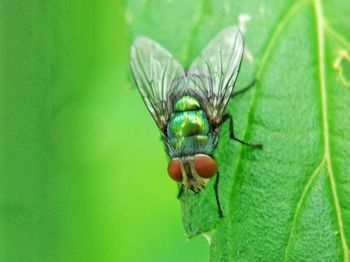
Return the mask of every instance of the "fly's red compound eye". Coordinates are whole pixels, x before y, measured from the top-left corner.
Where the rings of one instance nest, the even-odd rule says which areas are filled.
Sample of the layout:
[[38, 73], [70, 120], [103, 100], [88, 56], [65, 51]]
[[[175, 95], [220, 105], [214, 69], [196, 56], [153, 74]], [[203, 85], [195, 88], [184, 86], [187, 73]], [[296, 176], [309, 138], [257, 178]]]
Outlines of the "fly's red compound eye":
[[207, 155], [202, 154], [198, 154], [194, 156], [194, 160], [193, 161], [198, 175], [204, 178], [209, 178], [215, 175], [218, 169], [217, 165], [214, 159]]
[[183, 179], [182, 174], [181, 168], [180, 165], [180, 160], [175, 158], [176, 159], [173, 159], [169, 162], [167, 170], [170, 177], [174, 180], [178, 182], [182, 182]]

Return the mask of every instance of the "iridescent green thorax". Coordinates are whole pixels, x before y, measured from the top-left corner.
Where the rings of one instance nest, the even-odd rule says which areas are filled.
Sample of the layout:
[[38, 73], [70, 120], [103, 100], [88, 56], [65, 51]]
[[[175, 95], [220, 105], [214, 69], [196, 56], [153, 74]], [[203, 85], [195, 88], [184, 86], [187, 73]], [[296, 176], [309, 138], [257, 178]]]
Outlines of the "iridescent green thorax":
[[194, 98], [190, 96], [184, 96], [176, 102], [175, 107], [176, 108], [174, 108], [176, 112], [187, 111], [199, 110], [200, 109], [200, 105], [198, 101]]
[[171, 114], [171, 115], [168, 127], [168, 136], [172, 138], [179, 137], [185, 137], [197, 135], [207, 135], [209, 131], [209, 124], [206, 116], [200, 108], [199, 102], [194, 98], [190, 96], [184, 96], [177, 101], [175, 105], [175, 112]]
[[167, 131], [170, 145], [174, 150], [178, 152], [182, 152], [186, 154], [196, 153], [200, 148], [205, 148], [208, 142], [209, 126], [208, 120], [206, 114], [201, 110], [199, 102], [194, 98], [190, 96], [184, 96], [176, 102], [174, 111], [171, 115]]
[[195, 111], [186, 111], [175, 113], [171, 115], [170, 121], [168, 129], [168, 133], [169, 137], [186, 137], [196, 135], [204, 135], [208, 134], [209, 130], [209, 125], [206, 117], [202, 110], [197, 110]]

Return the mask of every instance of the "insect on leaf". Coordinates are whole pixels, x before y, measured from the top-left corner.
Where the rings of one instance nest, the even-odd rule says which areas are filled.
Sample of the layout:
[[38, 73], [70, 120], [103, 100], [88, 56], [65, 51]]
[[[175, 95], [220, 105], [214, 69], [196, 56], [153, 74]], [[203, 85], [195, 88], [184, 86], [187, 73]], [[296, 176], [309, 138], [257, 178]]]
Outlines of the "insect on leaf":
[[[337, 0], [330, 2], [318, 0], [284, 1], [239, 1], [219, 3], [210, 0], [187, 4], [182, 1], [171, 2], [155, 1], [156, 3], [146, 5], [140, 10], [133, 1], [128, 1], [128, 8], [135, 18], [130, 24], [133, 35], [147, 35], [161, 43], [182, 63], [189, 65], [207, 43], [219, 30], [228, 25], [238, 24], [243, 32], [245, 46], [243, 62], [235, 89], [239, 90], [256, 79], [257, 83], [254, 89], [234, 98], [228, 105], [227, 109], [234, 117], [236, 136], [244, 140], [263, 143], [264, 151], [244, 147], [228, 139], [228, 126], [223, 127], [218, 148], [215, 155], [221, 172], [220, 191], [224, 212], [224, 219], [218, 219], [211, 181], [203, 193], [185, 197], [181, 201], [183, 219], [186, 235], [191, 237], [204, 232], [211, 232], [211, 261], [349, 261], [350, 229], [350, 117], [348, 111], [350, 96], [348, 69], [350, 49], [350, 33], [348, 26], [349, 2]], [[173, 11], [183, 9], [183, 13]], [[154, 21], [163, 21], [156, 25]]]

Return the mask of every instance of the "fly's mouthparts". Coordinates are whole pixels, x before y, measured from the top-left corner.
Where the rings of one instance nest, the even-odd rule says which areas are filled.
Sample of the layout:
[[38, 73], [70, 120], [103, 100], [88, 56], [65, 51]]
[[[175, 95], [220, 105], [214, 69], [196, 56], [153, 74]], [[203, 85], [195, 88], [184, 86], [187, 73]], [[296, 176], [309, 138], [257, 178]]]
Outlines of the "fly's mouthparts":
[[182, 183], [185, 187], [185, 191], [191, 190], [195, 192], [198, 192], [203, 190], [208, 181], [208, 179], [203, 178], [199, 176], [197, 172], [193, 161], [194, 157], [192, 156], [186, 156], [180, 158], [180, 166], [182, 173], [183, 178]]

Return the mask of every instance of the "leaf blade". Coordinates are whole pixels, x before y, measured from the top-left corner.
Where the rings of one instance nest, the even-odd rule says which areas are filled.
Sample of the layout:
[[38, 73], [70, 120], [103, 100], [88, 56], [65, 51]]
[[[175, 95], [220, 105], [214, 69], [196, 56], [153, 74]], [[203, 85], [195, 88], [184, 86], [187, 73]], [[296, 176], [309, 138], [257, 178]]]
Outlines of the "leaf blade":
[[[252, 53], [252, 58], [244, 60], [237, 85], [242, 86], [257, 77], [259, 82], [256, 88], [229, 104], [228, 110], [235, 118], [237, 136], [245, 141], [264, 144], [264, 152], [254, 151], [229, 142], [226, 126], [221, 133], [219, 147], [215, 153], [221, 173], [220, 196], [223, 201], [225, 219], [217, 221], [211, 183], [202, 196], [188, 197], [182, 201], [185, 230], [190, 237], [216, 227], [211, 246], [211, 261], [260, 260], [295, 260], [309, 257], [339, 261], [349, 261], [350, 221], [350, 172], [346, 164], [349, 160], [350, 136], [350, 117], [345, 113], [350, 94], [343, 68], [350, 52], [345, 15], [350, 8], [350, 4], [336, 1], [332, 4], [315, 0], [295, 1], [276, 1], [272, 3], [249, 1], [225, 2], [223, 6], [216, 5], [214, 0], [202, 2], [201, 16], [196, 21], [196, 30], [191, 29], [192, 34], [191, 47], [183, 48], [189, 51], [188, 58], [193, 59], [215, 32], [225, 25], [236, 22], [231, 17], [244, 17], [251, 22], [241, 24], [245, 30], [246, 53]], [[169, 43], [174, 40], [169, 36]]]

